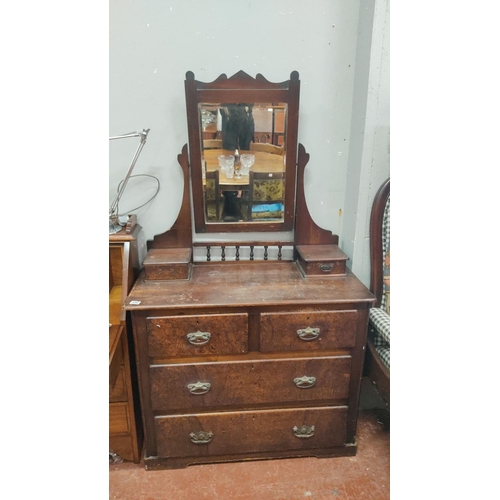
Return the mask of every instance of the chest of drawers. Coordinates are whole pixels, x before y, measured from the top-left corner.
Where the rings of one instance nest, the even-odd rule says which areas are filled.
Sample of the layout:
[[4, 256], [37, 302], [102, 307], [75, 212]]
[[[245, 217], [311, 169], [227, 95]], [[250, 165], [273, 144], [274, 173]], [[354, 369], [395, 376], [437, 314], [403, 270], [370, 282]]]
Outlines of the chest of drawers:
[[356, 454], [356, 425], [368, 313], [373, 297], [360, 281], [349, 272], [342, 276], [311, 279], [303, 276], [295, 262], [227, 263], [194, 265], [190, 280], [156, 281], [140, 276], [126, 301], [126, 309], [130, 310], [133, 325], [145, 436], [145, 468], [176, 468], [194, 464], [254, 459], [306, 456], [326, 457]]
[[130, 233], [125, 230], [109, 235], [109, 441], [110, 455], [117, 456], [123, 459], [139, 463], [142, 444], [142, 430], [139, 407], [139, 395], [136, 387], [135, 366], [131, 344], [132, 332], [122, 305], [137, 275], [139, 267], [138, 247], [137, 240], [142, 227], [136, 224]]

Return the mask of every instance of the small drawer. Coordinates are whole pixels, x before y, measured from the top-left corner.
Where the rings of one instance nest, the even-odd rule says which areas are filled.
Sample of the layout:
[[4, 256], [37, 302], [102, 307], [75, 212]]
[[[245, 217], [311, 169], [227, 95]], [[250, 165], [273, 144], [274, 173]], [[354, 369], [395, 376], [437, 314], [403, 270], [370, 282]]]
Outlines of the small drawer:
[[275, 405], [298, 402], [328, 402], [348, 397], [351, 362], [351, 356], [339, 356], [337, 357], [305, 358], [202, 363], [190, 364], [154, 365], [150, 367], [151, 393], [152, 408], [154, 411], [195, 410], [262, 404]]
[[298, 254], [297, 265], [306, 277], [316, 277], [337, 276], [346, 274], [346, 262], [348, 259], [347, 255], [336, 245], [298, 245], [296, 248]]
[[224, 354], [239, 354], [248, 352], [248, 314], [223, 314], [216, 315], [157, 317], [147, 318], [147, 324], [149, 356], [158, 358], [165, 357]]
[[160, 416], [155, 418], [158, 457], [201, 457], [223, 455], [239, 455], [271, 451], [306, 450], [323, 449], [344, 445], [346, 440], [347, 406], [338, 407], [316, 407], [304, 409], [246, 411], [172, 416]]
[[168, 249], [151, 249], [143, 262], [146, 280], [185, 280], [189, 279], [191, 272], [192, 251], [191, 248], [170, 248]]
[[346, 310], [340, 311], [285, 313], [262, 313], [260, 317], [260, 348], [261, 352], [296, 351], [349, 348], [354, 347], [355, 343], [357, 315], [357, 310]]
[[128, 403], [109, 403], [109, 434], [126, 433], [130, 431], [130, 423], [128, 409]]

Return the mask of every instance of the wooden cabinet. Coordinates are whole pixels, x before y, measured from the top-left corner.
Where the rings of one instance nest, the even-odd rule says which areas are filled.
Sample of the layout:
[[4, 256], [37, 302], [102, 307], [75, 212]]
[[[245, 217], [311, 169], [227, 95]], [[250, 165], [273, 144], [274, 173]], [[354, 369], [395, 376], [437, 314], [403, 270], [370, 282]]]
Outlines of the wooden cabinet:
[[109, 236], [109, 446], [112, 451], [125, 460], [139, 462], [142, 443], [142, 431], [136, 377], [136, 370], [133, 362], [134, 354], [130, 324], [127, 320], [126, 313], [122, 306], [138, 273], [139, 264], [138, 259], [137, 236], [141, 229], [137, 224], [128, 231], [125, 227], [121, 232]]
[[[137, 349], [146, 443], [146, 468], [182, 467], [190, 464], [276, 457], [353, 455], [356, 451], [356, 422], [368, 312], [374, 296], [349, 272], [339, 277], [309, 278], [302, 276], [296, 262], [228, 263], [194, 265], [190, 280], [155, 281], [140, 276], [125, 303], [131, 311]], [[280, 290], [272, 300], [267, 290]]]

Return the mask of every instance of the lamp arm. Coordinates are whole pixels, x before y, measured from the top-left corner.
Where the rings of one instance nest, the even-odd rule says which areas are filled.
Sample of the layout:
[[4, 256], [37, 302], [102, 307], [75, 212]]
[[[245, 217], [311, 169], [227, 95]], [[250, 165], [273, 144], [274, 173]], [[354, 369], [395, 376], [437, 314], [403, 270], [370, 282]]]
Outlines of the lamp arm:
[[[141, 132], [134, 132], [117, 136], [110, 137], [109, 140], [119, 139], [133, 137], [137, 137], [142, 136], [145, 132], [145, 131]], [[149, 128], [148, 131], [146, 131], [146, 134], [149, 130]]]
[[147, 137], [148, 133], [150, 129], [139, 132], [127, 134], [120, 136], [110, 137], [110, 140], [131, 137], [136, 137], [140, 136], [141, 140], [133, 158], [121, 187], [118, 193], [109, 210], [110, 216], [113, 216], [117, 210], [118, 204], [125, 189], [132, 172], [134, 168], [138, 158], [145, 144]]

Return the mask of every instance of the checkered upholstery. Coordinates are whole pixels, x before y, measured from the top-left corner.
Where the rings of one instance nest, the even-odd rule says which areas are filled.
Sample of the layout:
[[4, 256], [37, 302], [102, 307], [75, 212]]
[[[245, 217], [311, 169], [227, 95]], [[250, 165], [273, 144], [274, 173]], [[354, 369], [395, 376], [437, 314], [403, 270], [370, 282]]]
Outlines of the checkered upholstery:
[[380, 337], [380, 341], [389, 344], [390, 342], [390, 317], [384, 309], [380, 308], [371, 308], [369, 315], [370, 321], [377, 333], [377, 337]]
[[390, 369], [390, 347], [386, 346], [379, 346], [375, 348], [380, 358], [387, 368]]
[[384, 309], [378, 308], [371, 308], [369, 312], [369, 337], [372, 341], [379, 356], [388, 369], [390, 369], [390, 316]]

